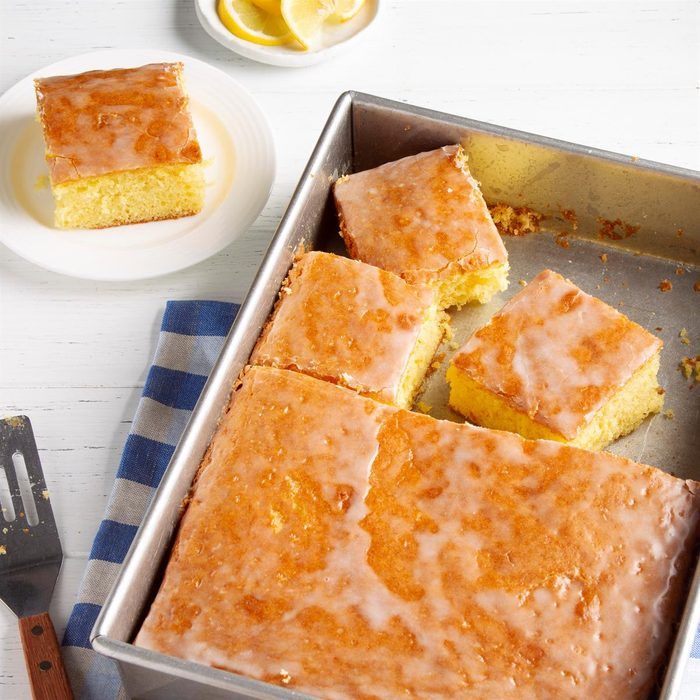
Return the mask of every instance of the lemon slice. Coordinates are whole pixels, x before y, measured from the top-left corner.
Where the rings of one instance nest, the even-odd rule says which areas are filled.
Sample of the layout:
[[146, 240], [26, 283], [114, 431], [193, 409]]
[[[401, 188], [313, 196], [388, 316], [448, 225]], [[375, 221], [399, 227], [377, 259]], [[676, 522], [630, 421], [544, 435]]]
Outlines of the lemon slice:
[[250, 0], [219, 0], [217, 8], [220, 19], [230, 32], [239, 37], [260, 45], [278, 45], [286, 43], [292, 38], [286, 25], [282, 18], [260, 8]]
[[342, 21], [347, 21], [356, 15], [360, 10], [364, 4], [365, 0], [334, 0], [333, 3], [334, 7], [333, 18]]
[[252, 0], [255, 5], [265, 11], [269, 13], [277, 16], [281, 16], [281, 0]]
[[320, 33], [323, 24], [333, 13], [333, 3], [326, 0], [282, 0], [281, 7], [283, 17], [293, 35], [306, 50], [315, 48], [319, 42]]
[[281, 9], [282, 15], [294, 37], [306, 50], [314, 48], [318, 45], [323, 24], [328, 20], [345, 21], [356, 15], [364, 4], [364, 0], [281, 0]]

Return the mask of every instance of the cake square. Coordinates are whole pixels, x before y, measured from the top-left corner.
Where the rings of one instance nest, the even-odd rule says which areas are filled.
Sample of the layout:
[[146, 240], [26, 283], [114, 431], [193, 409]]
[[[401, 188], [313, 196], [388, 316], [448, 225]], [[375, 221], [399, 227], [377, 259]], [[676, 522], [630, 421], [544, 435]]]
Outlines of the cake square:
[[35, 80], [38, 115], [42, 127], [51, 187], [55, 202], [55, 226], [62, 228], [98, 228], [193, 215], [202, 210], [204, 199], [204, 178], [201, 152], [192, 121], [183, 84], [181, 63], [159, 63], [136, 68], [92, 71], [76, 75], [42, 78]]
[[527, 441], [516, 435], [438, 420], [391, 407], [300, 373], [255, 366], [245, 376], [207, 451], [158, 593], [134, 643], [140, 646], [224, 669], [318, 697], [348, 698], [389, 697], [532, 698], [642, 698], [651, 690], [675, 620], [697, 532], [699, 485], [606, 453], [593, 453], [548, 441]]
[[393, 272], [410, 282], [430, 285], [437, 290], [439, 305], [444, 308], [474, 301], [485, 303], [497, 292], [506, 289], [508, 266], [507, 253], [476, 181], [469, 172], [466, 155], [460, 145], [453, 145], [411, 156], [365, 171], [340, 178], [334, 185], [334, 195], [340, 221], [341, 234], [352, 257]]
[[617, 438], [630, 432], [649, 414], [661, 410], [663, 398], [657, 379], [662, 341], [605, 303], [587, 294], [557, 273], [545, 269], [517, 294], [483, 327], [477, 330], [455, 355], [447, 372], [451, 407], [473, 422], [486, 427], [516, 432], [526, 437], [556, 440], [591, 449], [601, 449]]
[[269, 365], [304, 372], [321, 379], [344, 385], [381, 401], [410, 408], [442, 338], [447, 324], [446, 314], [436, 307], [433, 290], [411, 285], [394, 274], [354, 260], [323, 252], [308, 252], [297, 261], [284, 285], [272, 317], [263, 332], [251, 358], [253, 364]]

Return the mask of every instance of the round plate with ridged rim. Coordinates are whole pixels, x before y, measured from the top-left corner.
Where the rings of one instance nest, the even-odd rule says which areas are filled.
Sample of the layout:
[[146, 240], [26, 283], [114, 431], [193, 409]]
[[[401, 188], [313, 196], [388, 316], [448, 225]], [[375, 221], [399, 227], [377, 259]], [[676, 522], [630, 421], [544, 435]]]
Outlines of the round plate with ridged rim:
[[[171, 273], [195, 264], [217, 253], [234, 241], [252, 225], [267, 202], [275, 177], [275, 151], [271, 130], [265, 116], [251, 95], [227, 74], [201, 61], [175, 53], [151, 50], [105, 50], [72, 57], [46, 67], [23, 79], [0, 97], [0, 241], [22, 257], [46, 269], [75, 277], [111, 281], [144, 279]], [[204, 209], [196, 216], [95, 230], [64, 230], [53, 227], [53, 202], [49, 186], [41, 129], [35, 118], [36, 108], [33, 78], [79, 73], [90, 70], [133, 67], [150, 63], [181, 61], [184, 65], [184, 77], [194, 123], [205, 161], [206, 192]]]

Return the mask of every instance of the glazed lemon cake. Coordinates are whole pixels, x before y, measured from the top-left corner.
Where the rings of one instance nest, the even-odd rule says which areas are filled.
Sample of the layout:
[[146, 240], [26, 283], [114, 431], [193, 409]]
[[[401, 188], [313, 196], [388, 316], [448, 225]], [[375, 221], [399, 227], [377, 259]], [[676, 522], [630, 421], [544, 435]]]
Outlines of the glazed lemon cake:
[[473, 422], [486, 427], [517, 432], [525, 437], [555, 440], [594, 450], [601, 449], [617, 438], [634, 430], [648, 414], [660, 411], [664, 400], [657, 379], [662, 341], [603, 302], [587, 294], [557, 273], [545, 269], [518, 293], [483, 327], [477, 330], [454, 357], [447, 372], [451, 407]]
[[243, 378], [205, 456], [158, 592], [135, 641], [136, 645], [229, 671], [317, 697], [341, 699], [396, 698], [614, 698], [618, 700], [648, 697], [668, 645], [697, 532], [699, 485], [606, 453], [594, 453], [547, 441], [527, 441], [516, 435], [448, 422], [394, 408], [300, 373], [254, 366]]
[[180, 63], [148, 64], [139, 68], [92, 71], [76, 75], [42, 78], [35, 81], [38, 113], [43, 131], [51, 187], [55, 202], [55, 226], [62, 228], [98, 228], [193, 215], [202, 210], [204, 199], [204, 177], [201, 152], [188, 107]]
[[447, 315], [437, 307], [434, 292], [430, 289], [411, 285], [392, 273], [341, 256], [315, 251], [304, 255], [296, 262], [282, 290], [274, 314], [264, 330], [250, 362], [300, 371], [349, 387], [379, 400], [410, 408], [428, 370], [447, 326]]
[[466, 156], [461, 146], [454, 145], [412, 156], [365, 171], [340, 178], [334, 185], [334, 194], [340, 221], [341, 234], [352, 257], [399, 274], [409, 282], [430, 285], [437, 291], [439, 305], [444, 308], [476, 301], [483, 303], [507, 286], [508, 261], [506, 251], [477, 183], [468, 170]]

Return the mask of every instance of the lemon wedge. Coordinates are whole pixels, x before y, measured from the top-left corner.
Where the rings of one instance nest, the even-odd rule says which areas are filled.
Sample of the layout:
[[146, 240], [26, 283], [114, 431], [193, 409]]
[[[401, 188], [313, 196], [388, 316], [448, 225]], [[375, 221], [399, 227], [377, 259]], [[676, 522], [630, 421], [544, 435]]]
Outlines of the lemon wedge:
[[327, 20], [343, 21], [348, 20], [357, 14], [363, 5], [365, 0], [281, 0], [281, 13], [292, 34], [305, 49], [312, 49], [318, 44], [322, 27]]
[[333, 13], [333, 18], [342, 21], [347, 21], [356, 15], [360, 10], [364, 4], [365, 0], [333, 0], [333, 4], [334, 8]]
[[281, 5], [282, 16], [286, 22], [291, 32], [304, 49], [312, 49], [318, 44], [322, 25], [333, 13], [331, 3], [324, 0], [282, 0]]
[[267, 12], [276, 16], [281, 16], [281, 0], [252, 0], [255, 5], [261, 9]]
[[[266, 11], [250, 0], [219, 0], [217, 8], [220, 19], [230, 32], [239, 37], [260, 45], [278, 45], [286, 43], [292, 39], [289, 29], [281, 17]], [[265, 1], [267, 5], [267, 0], [257, 0], [261, 3]]]

